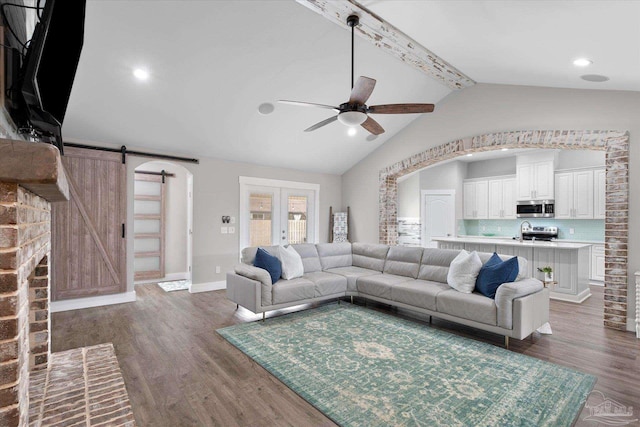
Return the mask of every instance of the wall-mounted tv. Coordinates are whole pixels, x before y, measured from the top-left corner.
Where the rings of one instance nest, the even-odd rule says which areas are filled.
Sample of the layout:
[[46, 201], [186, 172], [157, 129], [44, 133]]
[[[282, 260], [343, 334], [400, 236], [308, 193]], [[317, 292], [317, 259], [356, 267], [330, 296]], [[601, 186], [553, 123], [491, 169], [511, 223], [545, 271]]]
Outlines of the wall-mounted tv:
[[55, 144], [63, 152], [61, 128], [65, 115], [83, 44], [86, 0], [47, 0], [33, 33], [17, 77], [12, 84], [11, 96], [14, 108], [10, 111], [13, 119], [22, 131], [34, 134], [41, 139]]

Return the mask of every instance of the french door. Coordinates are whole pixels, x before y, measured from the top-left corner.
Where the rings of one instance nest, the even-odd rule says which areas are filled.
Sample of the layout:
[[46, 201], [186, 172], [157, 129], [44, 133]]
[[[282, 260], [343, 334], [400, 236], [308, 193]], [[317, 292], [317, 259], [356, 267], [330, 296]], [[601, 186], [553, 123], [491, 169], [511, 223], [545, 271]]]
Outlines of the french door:
[[241, 185], [240, 240], [241, 248], [249, 246], [264, 246], [306, 243], [315, 243], [317, 238], [317, 189], [293, 188], [278, 186], [248, 185]]

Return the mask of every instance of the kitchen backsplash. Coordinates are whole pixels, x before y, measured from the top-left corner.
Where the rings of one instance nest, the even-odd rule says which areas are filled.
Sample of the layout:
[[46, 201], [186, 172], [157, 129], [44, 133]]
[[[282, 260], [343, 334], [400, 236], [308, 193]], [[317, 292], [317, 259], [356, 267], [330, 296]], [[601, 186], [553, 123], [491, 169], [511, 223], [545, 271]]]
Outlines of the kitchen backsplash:
[[[530, 222], [532, 226], [558, 226], [559, 239], [591, 241], [604, 241], [604, 219], [590, 220], [575, 220], [553, 219], [548, 218], [542, 219], [529, 218], [525, 220]], [[519, 229], [521, 222], [526, 219], [519, 219], [515, 220], [458, 220], [458, 235], [489, 236], [503, 236], [508, 237], [519, 236]], [[574, 228], [574, 233], [570, 234], [570, 228]]]

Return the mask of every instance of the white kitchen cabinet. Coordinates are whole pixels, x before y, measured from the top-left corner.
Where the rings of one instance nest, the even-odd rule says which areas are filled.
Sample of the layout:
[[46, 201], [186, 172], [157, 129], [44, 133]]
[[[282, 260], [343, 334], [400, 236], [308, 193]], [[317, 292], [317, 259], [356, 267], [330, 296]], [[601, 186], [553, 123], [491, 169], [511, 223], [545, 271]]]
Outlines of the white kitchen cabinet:
[[605, 266], [605, 249], [604, 245], [593, 245], [591, 249], [591, 270], [590, 279], [596, 281], [604, 282]]
[[478, 180], [476, 181], [464, 181], [463, 186], [463, 213], [464, 219], [488, 219], [488, 180]]
[[550, 200], [554, 199], [554, 160], [546, 160], [531, 162], [518, 162], [516, 168], [517, 190], [517, 200]]
[[553, 270], [554, 280], [557, 284], [552, 288], [550, 298], [566, 301], [580, 303], [587, 299], [591, 295], [588, 284], [589, 278], [589, 247], [585, 246], [574, 250], [566, 250], [551, 248], [545, 248], [533, 247], [533, 268], [534, 276], [542, 280], [544, 274], [536, 269], [551, 266]]
[[462, 242], [443, 242], [439, 241], [438, 244], [438, 248], [441, 249], [461, 250], [464, 249], [465, 244]]
[[606, 169], [599, 169], [593, 171], [594, 191], [594, 206], [593, 219], [605, 219], [606, 211]]
[[468, 243], [464, 243], [464, 249], [469, 252], [476, 251], [476, 252], [485, 253], [489, 253], [491, 254], [496, 251], [496, 245], [492, 244], [478, 243], [474, 243], [466, 242]]
[[560, 219], [592, 219], [594, 216], [594, 175], [592, 170], [582, 170], [584, 171], [562, 172], [555, 174], [555, 192], [556, 196], [555, 205], [555, 218]]
[[515, 177], [510, 177], [508, 178], [498, 178], [488, 180], [488, 219], [516, 219], [516, 181]]

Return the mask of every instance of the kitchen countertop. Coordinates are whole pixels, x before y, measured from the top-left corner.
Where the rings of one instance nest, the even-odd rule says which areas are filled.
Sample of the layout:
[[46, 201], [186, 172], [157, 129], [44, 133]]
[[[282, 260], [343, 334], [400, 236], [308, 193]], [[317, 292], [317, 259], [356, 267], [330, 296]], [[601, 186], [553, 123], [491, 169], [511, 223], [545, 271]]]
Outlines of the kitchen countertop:
[[[603, 245], [605, 244], [604, 240], [588, 240], [570, 239], [566, 239], [558, 239], [554, 240], [555, 242], [570, 243], [581, 243], [595, 245]], [[512, 236], [498, 236], [492, 235], [494, 236], [474, 235], [458, 235], [457, 238], [470, 238], [491, 239], [504, 240], [508, 240], [512, 238]]]
[[453, 237], [433, 238], [432, 240], [440, 242], [459, 243], [493, 244], [507, 246], [517, 246], [546, 248], [569, 249], [576, 249], [587, 248], [593, 245], [590, 243], [582, 243], [562, 241], [531, 241], [527, 240], [520, 242], [520, 241], [505, 237], [486, 237]]

